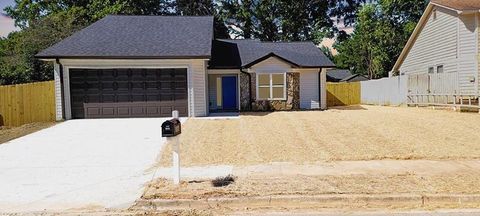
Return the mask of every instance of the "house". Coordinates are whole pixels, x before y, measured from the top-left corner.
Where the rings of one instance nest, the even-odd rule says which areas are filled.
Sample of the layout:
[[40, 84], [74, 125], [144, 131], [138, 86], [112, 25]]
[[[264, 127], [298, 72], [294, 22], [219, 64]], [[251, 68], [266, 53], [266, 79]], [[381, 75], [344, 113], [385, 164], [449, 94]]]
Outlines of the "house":
[[392, 70], [392, 73], [402, 76], [408, 76], [408, 89], [409, 103], [444, 104], [456, 103], [466, 100], [478, 100], [479, 90], [479, 55], [480, 1], [476, 0], [432, 0], [428, 5]]
[[358, 74], [352, 74], [349, 70], [341, 69], [330, 69], [328, 70], [327, 71], [327, 82], [350, 82], [365, 81], [369, 80], [366, 76]]
[[46, 61], [53, 61], [54, 65], [57, 119], [101, 118], [122, 117], [169, 117], [172, 110], [178, 110], [181, 116], [207, 116], [210, 112], [264, 110], [326, 109], [326, 69], [336, 66], [311, 42], [273, 43], [254, 40], [218, 40], [213, 37], [213, 17], [161, 16], [108, 16], [39, 53], [36, 57]]

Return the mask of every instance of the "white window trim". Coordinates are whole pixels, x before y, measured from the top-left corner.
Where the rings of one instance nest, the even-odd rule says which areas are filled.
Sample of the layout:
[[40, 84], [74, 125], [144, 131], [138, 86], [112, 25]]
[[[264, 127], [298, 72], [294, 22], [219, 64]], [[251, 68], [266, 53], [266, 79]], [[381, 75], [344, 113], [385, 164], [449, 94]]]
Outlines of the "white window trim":
[[[268, 73], [256, 73], [256, 100], [258, 101], [262, 101], [266, 100], [270, 101], [279, 100], [286, 100], [286, 92], [287, 88], [286, 81], [286, 72], [270, 72]], [[270, 93], [270, 98], [260, 98], [259, 95], [259, 87], [258, 80], [259, 75], [269, 75], [270, 81], [269, 85]], [[281, 87], [279, 86], [274, 86], [273, 83], [272, 78], [272, 74], [282, 74], [284, 78], [283, 89], [283, 97], [281, 98], [273, 98], [273, 87]]]

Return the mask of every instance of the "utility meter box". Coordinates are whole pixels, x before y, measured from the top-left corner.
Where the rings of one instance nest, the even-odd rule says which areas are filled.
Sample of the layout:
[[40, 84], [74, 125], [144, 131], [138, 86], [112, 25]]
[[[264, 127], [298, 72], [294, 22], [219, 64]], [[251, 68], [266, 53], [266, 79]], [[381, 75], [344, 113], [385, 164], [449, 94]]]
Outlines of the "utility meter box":
[[177, 119], [173, 119], [165, 121], [162, 125], [162, 137], [173, 137], [178, 135], [181, 134], [181, 122]]

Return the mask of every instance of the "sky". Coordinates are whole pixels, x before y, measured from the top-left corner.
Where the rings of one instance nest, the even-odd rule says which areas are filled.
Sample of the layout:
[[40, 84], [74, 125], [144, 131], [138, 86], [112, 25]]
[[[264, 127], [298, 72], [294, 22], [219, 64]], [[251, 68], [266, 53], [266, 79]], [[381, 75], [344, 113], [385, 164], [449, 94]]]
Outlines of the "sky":
[[14, 21], [12, 19], [5, 15], [3, 9], [6, 7], [14, 4], [14, 0], [0, 0], [0, 37], [4, 37], [8, 36], [8, 34], [16, 29], [14, 25]]

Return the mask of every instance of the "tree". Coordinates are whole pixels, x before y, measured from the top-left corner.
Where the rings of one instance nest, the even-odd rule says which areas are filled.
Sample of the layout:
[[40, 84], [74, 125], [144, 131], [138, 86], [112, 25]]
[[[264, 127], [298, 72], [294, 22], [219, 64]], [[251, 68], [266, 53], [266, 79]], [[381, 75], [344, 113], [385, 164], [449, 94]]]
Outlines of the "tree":
[[216, 5], [210, 0], [192, 1], [176, 0], [51, 0], [47, 1], [37, 0], [15, 0], [15, 5], [6, 9], [7, 14], [15, 19], [16, 25], [20, 27], [21, 31], [12, 34], [7, 38], [0, 41], [0, 84], [12, 84], [53, 79], [53, 64], [40, 61], [33, 56], [40, 51], [58, 42], [84, 27], [110, 14], [139, 15], [209, 15], [215, 16], [215, 37], [225, 38], [229, 37], [223, 21], [218, 19]]
[[366, 75], [370, 78], [377, 78], [387, 76], [401, 52], [405, 44], [422, 14], [426, 4], [425, 0], [379, 0], [378, 2], [364, 5], [359, 12], [355, 29], [353, 34], [338, 41], [335, 47], [339, 53], [334, 59], [338, 67], [350, 69], [353, 73]]
[[7, 7], [5, 11], [9, 16], [15, 19], [16, 25], [23, 29], [28, 27], [34, 22], [54, 14], [68, 10], [72, 8], [82, 8], [87, 10], [83, 17], [78, 17], [85, 22], [90, 23], [98, 20], [109, 14], [138, 15], [170, 15], [175, 14], [175, 0], [47, 0], [15, 0], [14, 6]]
[[231, 34], [238, 38], [254, 38], [266, 41], [282, 41], [305, 40], [314, 40], [317, 35], [315, 31], [330, 30], [333, 26], [333, 22], [329, 16], [329, 1], [323, 1], [310, 0], [298, 1], [276, 0], [221, 0], [220, 4], [222, 7], [221, 13], [226, 19]]
[[213, 2], [213, 0], [199, 0], [195, 1], [187, 0], [176, 0], [176, 6], [175, 10], [177, 15], [194, 16], [214, 16], [214, 34], [215, 38], [220, 38], [225, 39], [230, 38], [227, 27], [225, 26], [225, 22], [219, 14], [218, 11], [218, 5]]
[[346, 20], [346, 24], [351, 24], [356, 20], [357, 10], [361, 5], [372, 0], [326, 0], [322, 1], [314, 0], [303, 0], [299, 1], [281, 0], [219, 0], [221, 16], [225, 19], [230, 32], [236, 38], [245, 38], [249, 39], [253, 38], [268, 41], [287, 41], [312, 40], [318, 44], [325, 37], [332, 37], [336, 34], [341, 34], [336, 27], [334, 20]]
[[40, 20], [32, 21], [31, 26], [21, 31], [12, 33], [0, 43], [0, 84], [14, 84], [28, 82], [49, 80], [53, 79], [53, 70], [52, 65], [40, 61], [33, 56], [38, 52], [50, 46], [67, 37], [84, 27], [85, 23], [79, 17], [85, 16], [86, 11], [81, 8], [74, 7], [69, 10], [53, 14]]

